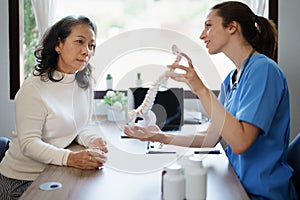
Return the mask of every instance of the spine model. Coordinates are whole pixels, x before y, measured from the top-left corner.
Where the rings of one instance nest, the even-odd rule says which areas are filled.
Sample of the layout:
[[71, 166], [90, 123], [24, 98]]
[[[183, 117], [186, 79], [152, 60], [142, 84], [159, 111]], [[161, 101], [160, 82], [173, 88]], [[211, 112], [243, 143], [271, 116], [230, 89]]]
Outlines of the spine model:
[[[146, 126], [153, 125], [156, 123], [156, 117], [154, 113], [151, 110], [155, 100], [158, 90], [162, 83], [164, 83], [168, 78], [166, 75], [167, 72], [164, 72], [154, 83], [148, 90], [146, 95], [142, 103], [137, 109], [131, 110], [128, 112], [130, 120], [129, 124], [130, 126], [134, 126], [135, 121], [137, 117], [139, 117], [143, 118], [145, 127]], [[179, 49], [176, 45], [172, 45], [172, 53], [177, 56], [176, 57], [175, 62], [179, 63], [182, 57], [180, 53], [182, 52]]]

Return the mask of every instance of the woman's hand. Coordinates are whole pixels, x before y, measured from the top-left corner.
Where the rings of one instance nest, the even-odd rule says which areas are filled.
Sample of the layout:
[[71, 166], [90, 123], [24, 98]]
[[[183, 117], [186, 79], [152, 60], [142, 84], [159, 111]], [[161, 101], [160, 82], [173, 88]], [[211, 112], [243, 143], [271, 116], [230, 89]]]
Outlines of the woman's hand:
[[161, 130], [157, 125], [153, 125], [148, 127], [134, 126], [135, 127], [125, 126], [124, 129], [124, 133], [130, 137], [138, 139], [142, 141], [150, 141], [155, 142], [155, 141], [159, 142], [163, 142], [164, 133]]
[[98, 149], [104, 152], [105, 153], [107, 153], [108, 152], [107, 145], [106, 141], [101, 137], [97, 137], [99, 138], [96, 138], [90, 141], [89, 145], [87, 146], [90, 148], [94, 149]]
[[[197, 91], [197, 90], [201, 89], [205, 86], [201, 80], [196, 72], [192, 63], [192, 61], [189, 56], [188, 56], [184, 53], [179, 53], [184, 57], [185, 57], [188, 62], [188, 67], [181, 65], [177, 64], [179, 63], [175, 61], [172, 65], [168, 65], [167, 67], [174, 70], [172, 70], [166, 74], [168, 77], [176, 81], [183, 82], [187, 84], [196, 95]], [[177, 73], [176, 74], [175, 69], [179, 69], [184, 71], [186, 73]]]
[[104, 152], [99, 149], [87, 149], [76, 152], [71, 152], [69, 155], [67, 163], [67, 166], [76, 168], [89, 170], [90, 169], [97, 169], [100, 167], [102, 167], [105, 162], [106, 162], [107, 158]]

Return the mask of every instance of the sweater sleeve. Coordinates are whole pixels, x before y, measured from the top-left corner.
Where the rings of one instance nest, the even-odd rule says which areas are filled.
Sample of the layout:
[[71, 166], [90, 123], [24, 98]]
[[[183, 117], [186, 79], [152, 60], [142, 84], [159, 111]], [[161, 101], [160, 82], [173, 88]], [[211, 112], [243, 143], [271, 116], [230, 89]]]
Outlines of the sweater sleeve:
[[34, 85], [29, 83], [22, 86], [15, 99], [16, 123], [16, 128], [18, 136], [20, 147], [24, 155], [36, 161], [47, 164], [62, 165], [67, 165], [67, 160], [70, 150], [57, 146], [47, 143], [43, 139], [43, 135], [42, 130], [46, 120], [47, 112], [47, 108], [42, 100], [38, 90]]
[[89, 122], [85, 127], [81, 129], [76, 139], [76, 142], [86, 147], [89, 147], [89, 143], [94, 139], [97, 138], [102, 137], [101, 131], [96, 122], [90, 121]]
[[96, 138], [103, 137], [103, 135], [101, 129], [97, 123], [97, 122], [93, 120], [93, 101], [94, 97], [93, 86], [91, 82], [91, 87], [88, 88], [89, 108], [88, 106], [89, 112], [89, 118], [87, 124], [81, 128], [76, 138], [76, 142], [83, 146], [88, 147], [90, 142], [94, 139]]

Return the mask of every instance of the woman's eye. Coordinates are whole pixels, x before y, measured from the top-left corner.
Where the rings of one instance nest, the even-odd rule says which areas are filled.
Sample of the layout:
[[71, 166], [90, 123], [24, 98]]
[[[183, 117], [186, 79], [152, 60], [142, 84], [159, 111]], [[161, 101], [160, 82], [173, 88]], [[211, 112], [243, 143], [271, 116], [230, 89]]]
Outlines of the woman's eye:
[[90, 44], [89, 47], [90, 49], [94, 49], [95, 48], [95, 44]]
[[75, 41], [79, 44], [83, 44], [83, 40], [77, 40]]

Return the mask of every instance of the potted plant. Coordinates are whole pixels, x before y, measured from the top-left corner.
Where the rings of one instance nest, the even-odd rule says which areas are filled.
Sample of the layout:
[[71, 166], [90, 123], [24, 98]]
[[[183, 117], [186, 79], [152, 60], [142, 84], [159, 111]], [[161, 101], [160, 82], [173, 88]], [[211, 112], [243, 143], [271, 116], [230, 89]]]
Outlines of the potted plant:
[[104, 103], [108, 105], [109, 107], [107, 114], [107, 117], [109, 121], [125, 121], [125, 113], [127, 106], [127, 99], [124, 93], [119, 91], [107, 91], [106, 95], [104, 97]]

